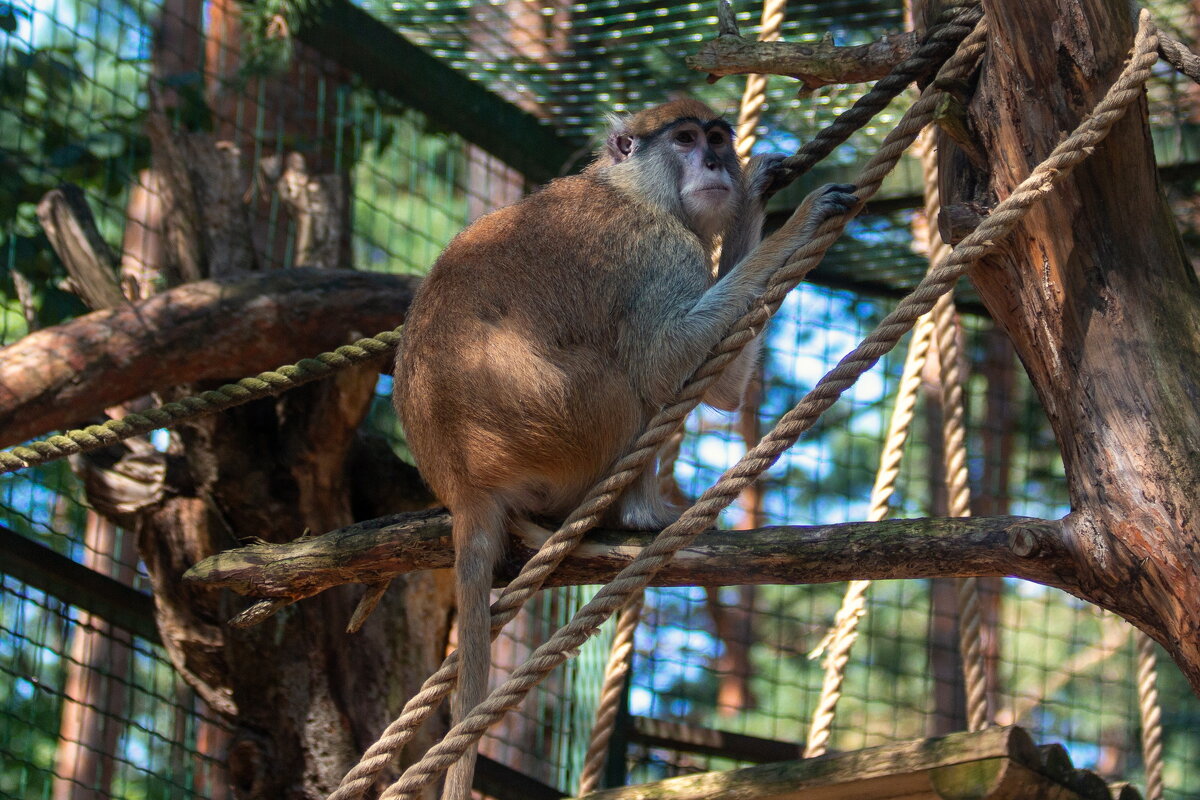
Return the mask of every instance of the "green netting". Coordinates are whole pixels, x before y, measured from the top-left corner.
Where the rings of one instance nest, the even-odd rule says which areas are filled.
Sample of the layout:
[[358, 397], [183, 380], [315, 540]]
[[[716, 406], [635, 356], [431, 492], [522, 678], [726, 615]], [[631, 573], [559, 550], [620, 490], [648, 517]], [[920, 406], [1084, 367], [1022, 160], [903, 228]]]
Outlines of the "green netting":
[[[138, 206], [154, 190], [146, 126], [149, 109], [159, 106], [175, 126], [235, 142], [245, 165], [245, 193], [260, 268], [294, 267], [296, 223], [272, 188], [256, 177], [263, 158], [301, 152], [311, 173], [339, 175], [350, 195], [348, 267], [421, 274], [463, 223], [526, 189], [523, 178], [473, 146], [490, 118], [448, 131], [435, 114], [372, 88], [379, 78], [347, 69], [351, 57], [298, 44], [281, 72], [247, 71], [243, 40], [216, 25], [231, 5], [193, 0], [0, 0], [0, 256], [6, 265], [0, 344], [84, 312], [37, 223], [35, 206], [44, 193], [65, 180], [81, 185], [118, 262], [144, 253], [160, 229]], [[133, 638], [64, 601], [73, 588], [49, 577], [36, 587], [13, 579], [0, 558], [0, 797], [53, 798], [84, 774], [77, 797], [229, 797], [223, 769], [230, 728], [199, 703], [156, 644]], [[606, 112], [631, 110], [685, 88], [732, 112], [742, 81], [729, 77], [709, 87], [681, 59], [716, 30], [713, 3], [614, 3], [426, 3], [364, 6], [378, 19], [579, 145], [593, 135]], [[630, 693], [630, 713], [784, 741], [802, 741], [820, 683], [820, 666], [804, 657], [833, 617], [842, 586], [652, 591]], [[1066, 743], [1076, 765], [1138, 781], [1141, 775], [1130, 644], [1125, 625], [1056, 592], [1005, 580], [994, 585], [996, 707], [1046, 740]], [[819, 276], [842, 291], [806, 287], [790, 299], [771, 330], [762, 419], [780, 415], [887, 310], [889, 300], [924, 268], [908, 243], [920, 172], [909, 162], [823, 264]], [[850, 670], [833, 746], [846, 749], [923, 736], [959, 724], [952, 619], [939, 583], [912, 581], [878, 585]], [[985, 322], [972, 320], [968, 354], [976, 369], [968, 387], [973, 487], [990, 513], [1061, 515], [1066, 502], [1054, 439], [1028, 386], [1015, 378], [1011, 355], [998, 359]], [[862, 519], [901, 358], [886, 360], [768, 475], [761, 498], [766, 521], [799, 523]], [[86, 493], [66, 462], [0, 478], [0, 525], [140, 591], [148, 591], [131, 533], [117, 526], [100, 537]], [[483, 751], [552, 786], [570, 789], [576, 780], [604, 657], [604, 636], [485, 742]], [[1195, 205], [1195, 92], [1164, 68], [1151, 91], [1151, 112], [1159, 154], [1181, 212]], [[899, 2], [792, 3], [782, 35], [791, 41], [865, 42], [903, 27]], [[1168, 797], [1200, 796], [1200, 707], [1173, 665], [1164, 660], [1160, 684], [1165, 710]], [[827, 87], [798, 102], [793, 81], [772, 78], [760, 149], [790, 151], [855, 99], [859, 87]], [[744, 449], [734, 417], [701, 411], [691, 419], [677, 475], [686, 493], [695, 494]], [[936, 425], [923, 415], [895, 502], [898, 515], [937, 513]], [[583, 590], [550, 592], [504, 636], [497, 650], [501, 671], [510, 668], [587, 594]], [[641, 744], [627, 724], [616, 737], [628, 746], [629, 777], [639, 779], [741, 762]], [[846, 179], [893, 122], [904, 98], [777, 205], [780, 210], [817, 182]], [[387, 404], [385, 379], [366, 425], [404, 452], [403, 437]], [[1186, 39], [1192, 24], [1183, 0], [1151, 4]], [[744, 34], [756, 32], [758, 8], [738, 3]], [[90, 774], [72, 760], [82, 751], [97, 763]], [[68, 687], [89, 685], [84, 702]]]

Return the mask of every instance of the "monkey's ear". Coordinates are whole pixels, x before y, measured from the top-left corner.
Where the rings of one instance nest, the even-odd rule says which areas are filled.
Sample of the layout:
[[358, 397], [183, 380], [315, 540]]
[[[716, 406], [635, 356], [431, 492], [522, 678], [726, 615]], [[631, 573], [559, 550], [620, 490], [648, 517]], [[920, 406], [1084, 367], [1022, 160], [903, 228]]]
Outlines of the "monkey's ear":
[[623, 131], [617, 130], [611, 132], [607, 140], [607, 151], [612, 163], [615, 164], [620, 163], [630, 156], [634, 146], [634, 138]]

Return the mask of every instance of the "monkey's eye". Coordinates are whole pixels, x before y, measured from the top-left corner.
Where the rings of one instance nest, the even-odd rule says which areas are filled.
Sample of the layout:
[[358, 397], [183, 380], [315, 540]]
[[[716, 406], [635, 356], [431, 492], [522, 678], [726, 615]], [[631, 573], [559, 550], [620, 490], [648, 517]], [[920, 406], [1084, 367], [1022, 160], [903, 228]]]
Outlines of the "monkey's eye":
[[720, 147], [727, 144], [727, 138], [724, 132], [713, 130], [708, 135], [708, 142], [711, 147]]
[[690, 145], [696, 142], [696, 136], [694, 132], [690, 130], [681, 130], [676, 132], [674, 138], [676, 142], [685, 145]]

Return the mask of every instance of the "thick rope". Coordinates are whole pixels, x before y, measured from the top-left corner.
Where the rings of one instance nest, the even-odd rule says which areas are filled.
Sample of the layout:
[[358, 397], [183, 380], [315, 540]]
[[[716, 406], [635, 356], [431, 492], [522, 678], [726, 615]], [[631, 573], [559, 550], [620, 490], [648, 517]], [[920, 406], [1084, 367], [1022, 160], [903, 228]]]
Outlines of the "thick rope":
[[[627, 678], [632, 666], [634, 637], [644, 605], [644, 596], [640, 594], [620, 611], [602, 682], [600, 696], [579, 782], [579, 794], [584, 795], [598, 789], [608, 758], [609, 747], [624, 696]], [[743, 164], [749, 159], [757, 139], [757, 130], [766, 101], [767, 75], [751, 74], [747, 78], [740, 106], [735, 141], [736, 154]], [[759, 42], [778, 41], [785, 17], [786, 0], [765, 0], [762, 11]], [[682, 431], [676, 431], [660, 451], [658, 472], [660, 489], [675, 490], [674, 467], [682, 440]]]
[[[675, 402], [660, 410], [625, 456], [611, 468], [608, 477], [595, 485], [579, 506], [547, 540], [493, 604], [493, 634], [506, 624], [578, 543], [585, 532], [597, 524], [602, 513], [642, 471], [724, 369], [765, 324], [789, 292], [818, 263], [843, 228], [848, 217], [828, 219], [773, 277], [761, 301], [739, 320], [678, 393]], [[371, 746], [328, 800], [348, 800], [359, 797], [450, 691], [457, 675], [457, 653], [453, 653], [425, 683], [375, 744]], [[941, 93], [930, 87], [905, 114], [858, 178], [858, 196], [864, 201], [877, 191], [884, 178], [922, 128], [932, 119]], [[972, 68], [983, 47], [981, 39], [968, 48], [965, 43], [943, 66], [942, 75], [963, 75]]]
[[344, 368], [378, 359], [393, 349], [399, 341], [399, 328], [375, 335], [301, 361], [193, 396], [97, 425], [75, 430], [0, 452], [0, 475], [115, 444], [123, 440], [201, 416], [215, 413], [255, 400], [279, 394], [309, 382], [326, 377]]
[[[937, 339], [942, 393], [943, 435], [943, 457], [949, 517], [970, 517], [970, 494], [966, 459], [964, 405], [958, 341], [958, 319], [951, 294], [941, 297], [933, 312]], [[975, 577], [956, 578], [959, 645], [963, 669], [968, 731], [979, 731], [987, 727], [990, 718], [987, 695], [986, 674], [981, 641], [982, 617], [978, 581]]]
[[[751, 450], [674, 523], [666, 528], [610, 583], [603, 588], [521, 666], [381, 796], [381, 800], [412, 797], [453, 763], [551, 671], [571, 656], [613, 614], [646, 585], [680, 548], [687, 546], [740, 492], [775, 462], [820, 415], [911, 328], [918, 317], [932, 309], [937, 297], [950, 290], [971, 264], [992, 252], [996, 245], [1055, 184], [1086, 158], [1138, 96], [1157, 56], [1157, 35], [1148, 14], [1142, 13], [1133, 57], [1094, 112], [954, 250], [949, 259], [934, 270], [836, 367]], [[825, 229], [842, 227], [841, 218], [821, 226], [811, 245], [800, 249], [793, 263], [798, 269], [825, 238]], [[716, 354], [697, 374], [711, 376], [708, 366], [721, 358]], [[913, 109], [939, 93], [924, 94]]]
[[644, 591], [637, 591], [628, 605], [621, 609], [607, 663], [591, 737], [579, 783], [579, 795], [586, 795], [598, 789], [608, 759], [609, 747], [625, 695], [626, 679], [630, 671], [634, 652], [635, 635], [644, 605]]
[[[821, 755], [827, 751], [851, 649], [858, 636], [858, 623], [866, 611], [866, 593], [872, 582], [868, 580], [849, 581], [843, 601], [828, 634], [810, 655], [813, 659], [825, 651], [823, 684], [809, 727], [803, 757], [809, 758]], [[893, 493], [921, 382], [921, 373], [933, 334], [932, 315], [926, 314], [919, 318], [913, 330], [875, 480], [870, 497], [867, 521], [877, 522], [885, 519], [890, 511], [889, 501]]]
[[[736, 153], [743, 162], [749, 159], [757, 138], [757, 129], [761, 119], [766, 100], [767, 74], [752, 74], [747, 77], [739, 109], [739, 118], [736, 130]], [[780, 37], [786, 9], [786, 0], [764, 0], [760, 25], [759, 42], [776, 42]]]
[[1159, 49], [1160, 55], [1178, 71], [1195, 82], [1200, 83], [1200, 56], [1196, 55], [1180, 42], [1160, 32], [1160, 40]]
[[1157, 687], [1157, 657], [1153, 640], [1139, 630], [1136, 634], [1137, 646], [1137, 684], [1142, 735], [1142, 748], [1145, 777], [1145, 800], [1162, 800], [1164, 794], [1162, 728], [1160, 706]]

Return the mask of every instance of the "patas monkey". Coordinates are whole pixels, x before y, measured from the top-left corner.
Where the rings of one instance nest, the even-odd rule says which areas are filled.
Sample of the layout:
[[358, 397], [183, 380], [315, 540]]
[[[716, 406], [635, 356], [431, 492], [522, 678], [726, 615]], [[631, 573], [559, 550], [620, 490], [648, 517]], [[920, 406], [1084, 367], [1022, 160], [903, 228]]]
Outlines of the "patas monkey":
[[[827, 185], [810, 195], [782, 229], [759, 247], [766, 193], [780, 174], [779, 157], [756, 157], [744, 175], [734, 151], [731, 126], [701, 102], [682, 98], [615, 121], [599, 156], [582, 174], [558, 179], [520, 202], [479, 219], [451, 242], [421, 286], [407, 315], [395, 375], [395, 402], [417, 465], [436, 495], [452, 512], [456, 562], [460, 665], [453, 713], [457, 722], [485, 696], [490, 657], [489, 589], [506, 541], [506, 525], [511, 517], [565, 517], [620, 456], [766, 286], [768, 279], [812, 234], [821, 221], [856, 204], [853, 186]], [[653, 463], [610, 510], [608, 524], [637, 528], [661, 528], [678, 516], [659, 494]], [[707, 404], [729, 411], [740, 405], [757, 356], [758, 346], [747, 347], [703, 398]], [[449, 770], [444, 798], [469, 798], [474, 751]], [[714, 277], [712, 252], [719, 241], [722, 251]]]

